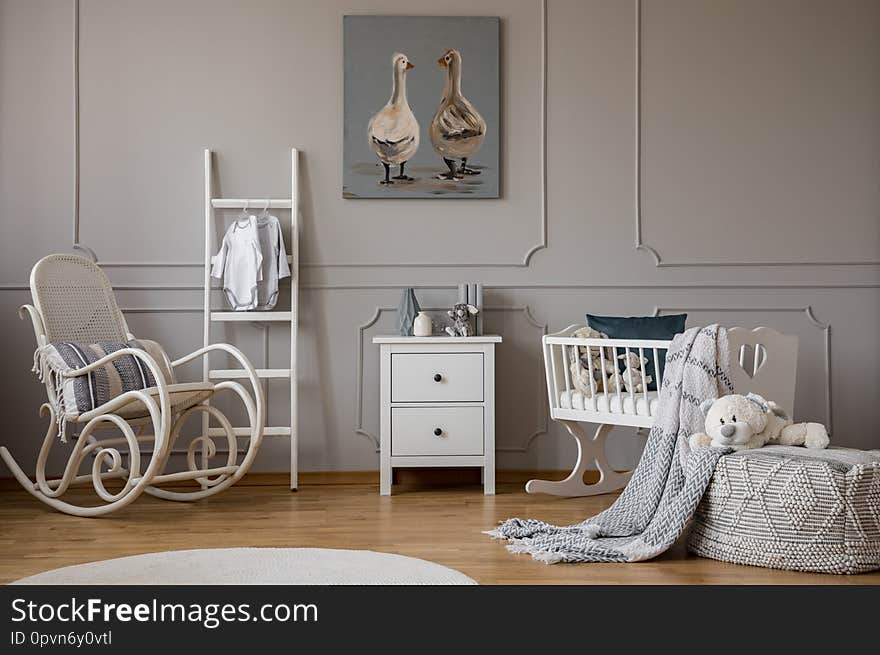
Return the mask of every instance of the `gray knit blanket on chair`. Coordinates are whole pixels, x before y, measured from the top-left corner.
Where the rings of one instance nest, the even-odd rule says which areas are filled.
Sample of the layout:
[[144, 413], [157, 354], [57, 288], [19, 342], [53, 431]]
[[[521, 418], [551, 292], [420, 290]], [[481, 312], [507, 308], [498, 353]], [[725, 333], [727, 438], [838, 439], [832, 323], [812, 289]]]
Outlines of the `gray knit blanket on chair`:
[[690, 435], [703, 429], [704, 419], [699, 407], [702, 400], [719, 397], [733, 392], [729, 371], [727, 330], [717, 325], [702, 328], [692, 328], [674, 338], [667, 353], [666, 366], [657, 419], [650, 431], [642, 457], [629, 483], [619, 497], [609, 508], [597, 515], [572, 526], [556, 526], [534, 519], [509, 519], [487, 534], [510, 541], [507, 548], [514, 553], [528, 553], [544, 563], [570, 562], [630, 562], [648, 560], [667, 550], [685, 530], [711, 479], [716, 463], [728, 450], [717, 448], [690, 449], [687, 440]]

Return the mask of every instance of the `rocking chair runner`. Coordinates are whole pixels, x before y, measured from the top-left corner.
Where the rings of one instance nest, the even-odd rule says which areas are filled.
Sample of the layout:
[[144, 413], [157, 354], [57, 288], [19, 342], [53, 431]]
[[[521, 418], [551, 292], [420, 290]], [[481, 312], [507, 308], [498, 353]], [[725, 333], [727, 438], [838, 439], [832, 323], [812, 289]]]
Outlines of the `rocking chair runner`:
[[[218, 493], [238, 481], [252, 464], [263, 437], [265, 419], [263, 391], [254, 368], [239, 350], [228, 344], [212, 344], [174, 361], [164, 362], [172, 377], [167, 380], [154, 358], [139, 348], [122, 348], [86, 366], [62, 374], [66, 377], [81, 376], [127, 354], [137, 358], [151, 372], [157, 386], [122, 394], [74, 419], [76, 423], [85, 424], [72, 447], [63, 475], [56, 479], [46, 479], [46, 462], [58, 433], [56, 391], [49, 375], [45, 379], [48, 401], [41, 406], [40, 415], [49, 414], [50, 423], [36, 462], [36, 483], [30, 480], [6, 448], [0, 446], [0, 455], [22, 487], [46, 504], [68, 514], [86, 517], [103, 515], [128, 505], [144, 492], [166, 500], [195, 501]], [[22, 318], [29, 314], [39, 348], [56, 341], [124, 343], [134, 339], [116, 302], [110, 282], [101, 269], [89, 259], [73, 255], [50, 255], [40, 260], [31, 271], [30, 287], [34, 305], [24, 305], [19, 312]], [[216, 444], [208, 434], [194, 438], [187, 449], [187, 471], [164, 473], [173, 446], [186, 419], [196, 413], [206, 413], [218, 421], [225, 433], [229, 451], [224, 466], [208, 467], [208, 460], [217, 454]], [[224, 351], [238, 362], [250, 381], [253, 396], [240, 383], [230, 380], [220, 382], [176, 383], [174, 369], [213, 351]], [[246, 409], [250, 427], [249, 443], [241, 463], [237, 463], [238, 445], [234, 430], [226, 416], [207, 401], [226, 388], [239, 396]], [[72, 483], [90, 481], [104, 505], [79, 506], [60, 499]], [[202, 488], [194, 491], [173, 491], [157, 487], [161, 483], [196, 480]], [[140, 443], [152, 441], [152, 457], [142, 473]], [[93, 432], [115, 427], [124, 436], [99, 439]], [[113, 493], [103, 483], [110, 478], [123, 481], [122, 489]], [[82, 463], [92, 455], [91, 473], [79, 474]], [[121, 445], [128, 450], [128, 468], [123, 465]], [[201, 464], [196, 463], [196, 451], [201, 447]], [[149, 425], [154, 429], [151, 435], [142, 432]]]

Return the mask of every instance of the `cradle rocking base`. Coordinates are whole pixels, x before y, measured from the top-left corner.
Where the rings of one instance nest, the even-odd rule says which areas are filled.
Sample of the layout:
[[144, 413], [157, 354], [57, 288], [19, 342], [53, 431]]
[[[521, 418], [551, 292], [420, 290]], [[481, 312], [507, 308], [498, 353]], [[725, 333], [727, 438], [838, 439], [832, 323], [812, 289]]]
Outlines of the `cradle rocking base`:
[[[620, 472], [611, 469], [605, 455], [605, 441], [613, 426], [608, 424], [601, 424], [591, 438], [580, 422], [563, 420], [561, 422], [577, 443], [578, 451], [577, 461], [571, 473], [562, 481], [552, 481], [535, 479], [528, 481], [525, 488], [527, 493], [543, 493], [553, 495], [571, 497], [583, 497], [613, 492], [625, 487], [632, 475], [632, 471]], [[591, 484], [584, 483], [584, 474], [588, 471], [591, 464], [595, 465], [595, 469], [599, 471], [599, 480]]]

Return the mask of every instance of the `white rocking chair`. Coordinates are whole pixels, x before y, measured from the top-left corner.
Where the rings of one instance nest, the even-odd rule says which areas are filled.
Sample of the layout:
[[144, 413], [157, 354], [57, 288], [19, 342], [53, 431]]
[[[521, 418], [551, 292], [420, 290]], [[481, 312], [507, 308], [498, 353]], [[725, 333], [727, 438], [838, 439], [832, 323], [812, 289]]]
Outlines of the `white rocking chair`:
[[[164, 361], [172, 379], [166, 379], [154, 358], [139, 348], [123, 348], [76, 370], [65, 373], [65, 377], [81, 376], [127, 354], [135, 357], [151, 371], [157, 386], [125, 393], [77, 417], [74, 422], [84, 424], [72, 447], [63, 475], [56, 479], [46, 479], [46, 462], [58, 433], [55, 390], [49, 375], [45, 381], [49, 401], [41, 406], [40, 415], [49, 414], [49, 426], [36, 462], [36, 482], [31, 481], [6, 448], [0, 446], [0, 456], [23, 487], [41, 501], [62, 512], [83, 517], [100, 516], [126, 506], [144, 492], [166, 500], [193, 501], [211, 496], [231, 486], [249, 470], [262, 440], [265, 423], [263, 391], [253, 366], [239, 350], [227, 344], [212, 344], [174, 361]], [[25, 305], [19, 310], [22, 319], [29, 314], [39, 348], [56, 341], [124, 343], [134, 338], [116, 302], [111, 284], [101, 269], [90, 260], [75, 255], [50, 255], [40, 260], [31, 271], [30, 288], [34, 305]], [[225, 433], [229, 451], [224, 466], [208, 467], [208, 460], [217, 454], [216, 444], [208, 434], [194, 438], [186, 451], [187, 471], [164, 473], [173, 446], [186, 419], [196, 413], [206, 413], [217, 420]], [[237, 360], [250, 382], [253, 396], [236, 381], [177, 383], [172, 372], [178, 367], [213, 351], [223, 351]], [[238, 395], [246, 408], [249, 422], [249, 442], [242, 461], [238, 463], [238, 444], [234, 429], [225, 415], [207, 401], [217, 393], [227, 389]], [[73, 483], [90, 481], [103, 504], [95, 506], [80, 506], [59, 499]], [[201, 488], [191, 491], [161, 489], [157, 484], [195, 480]], [[142, 473], [140, 443], [152, 442], [152, 453], [146, 468]], [[116, 428], [123, 436], [97, 439], [95, 431]], [[122, 489], [110, 492], [103, 483], [109, 479], [122, 480]], [[91, 455], [91, 473], [80, 474], [81, 464]], [[125, 468], [120, 446], [128, 449], [128, 462]], [[196, 463], [196, 452], [201, 446], [200, 463]], [[143, 434], [147, 426], [152, 426], [152, 434]]]

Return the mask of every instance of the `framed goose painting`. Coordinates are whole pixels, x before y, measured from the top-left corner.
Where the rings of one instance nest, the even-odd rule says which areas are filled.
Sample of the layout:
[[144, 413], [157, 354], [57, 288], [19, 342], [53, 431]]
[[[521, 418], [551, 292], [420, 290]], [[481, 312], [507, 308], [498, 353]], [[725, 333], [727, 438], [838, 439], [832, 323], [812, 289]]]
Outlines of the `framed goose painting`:
[[499, 198], [500, 185], [500, 124], [499, 17], [372, 16], [344, 16], [344, 117], [343, 198]]

